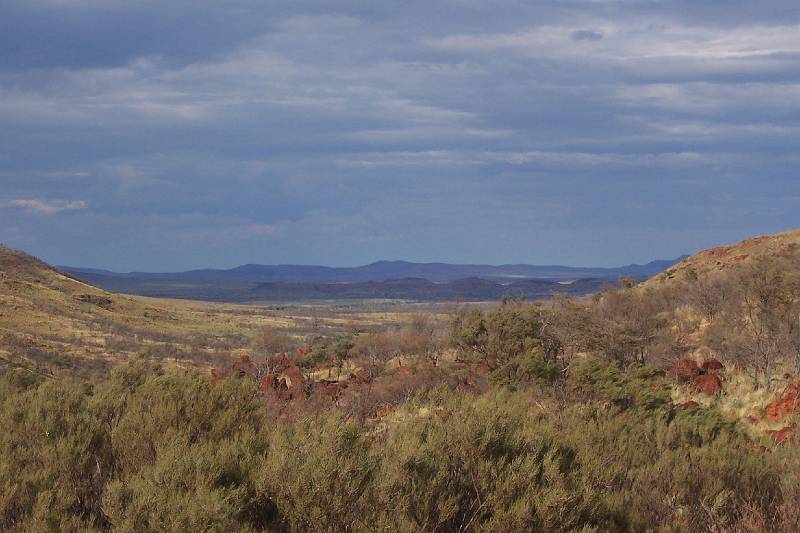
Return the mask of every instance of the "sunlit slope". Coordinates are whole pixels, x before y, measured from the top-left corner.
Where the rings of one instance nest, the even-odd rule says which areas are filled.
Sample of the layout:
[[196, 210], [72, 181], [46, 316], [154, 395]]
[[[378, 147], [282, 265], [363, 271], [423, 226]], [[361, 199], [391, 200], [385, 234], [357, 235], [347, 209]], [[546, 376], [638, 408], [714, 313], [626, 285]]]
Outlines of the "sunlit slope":
[[649, 286], [684, 279], [691, 273], [702, 276], [715, 272], [722, 272], [747, 263], [755, 258], [764, 256], [781, 257], [797, 256], [800, 252], [800, 230], [792, 230], [784, 232], [768, 235], [753, 237], [735, 244], [720, 246], [704, 250], [688, 257], [661, 273], [648, 280], [644, 285]]
[[257, 308], [243, 308], [194, 302], [162, 300], [111, 293], [64, 275], [40, 260], [19, 251], [0, 247], [0, 360], [9, 363], [26, 363], [45, 368], [62, 367], [84, 370], [103, 367], [129, 355], [146, 352], [168, 357], [176, 349], [193, 355], [190, 363], [207, 361], [219, 352], [228, 351], [244, 345], [248, 334], [255, 328], [268, 323], [279, 326], [283, 325], [280, 319], [259, 313]]

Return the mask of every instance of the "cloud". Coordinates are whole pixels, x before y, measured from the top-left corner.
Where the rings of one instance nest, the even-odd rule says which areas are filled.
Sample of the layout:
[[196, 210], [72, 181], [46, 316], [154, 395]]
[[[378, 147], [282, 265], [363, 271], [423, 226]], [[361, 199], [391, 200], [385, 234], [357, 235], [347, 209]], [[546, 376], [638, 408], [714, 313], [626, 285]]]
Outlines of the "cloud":
[[64, 211], [83, 210], [88, 208], [87, 202], [81, 201], [70, 201], [58, 200], [48, 201], [37, 199], [18, 199], [7, 202], [6, 207], [15, 208], [22, 208], [29, 212], [47, 215], [52, 215]]
[[571, 38], [577, 41], [584, 40], [588, 40], [595, 41], [600, 40], [604, 37], [604, 33], [602, 31], [592, 30], [577, 30], [571, 33]]
[[[80, 262], [157, 269], [266, 261], [352, 264], [382, 257], [478, 261], [534, 261], [611, 264], [678, 255], [696, 246], [717, 241], [800, 224], [791, 203], [800, 193], [796, 178], [800, 99], [800, 13], [791, 0], [765, 0], [756, 11], [741, 3], [652, 0], [545, 2], [444, 0], [437, 9], [421, 3], [359, 3], [348, 0], [276, 2], [180, 0], [158, 3], [87, 0], [11, 0], [5, 13], [7, 31], [0, 33], [0, 179], [4, 198], [21, 198], [0, 208], [0, 236], [55, 262], [72, 253]], [[73, 211], [56, 228], [49, 217], [19, 217], [19, 210], [45, 214]], [[744, 213], [725, 228], [715, 213]]]

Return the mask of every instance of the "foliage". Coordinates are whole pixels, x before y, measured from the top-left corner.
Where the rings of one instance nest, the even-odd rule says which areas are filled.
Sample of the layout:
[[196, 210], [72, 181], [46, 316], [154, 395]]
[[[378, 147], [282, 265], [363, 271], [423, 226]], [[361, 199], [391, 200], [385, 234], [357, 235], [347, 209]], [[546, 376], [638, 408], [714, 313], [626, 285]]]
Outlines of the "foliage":
[[671, 403], [669, 386], [654, 368], [646, 366], [630, 368], [626, 373], [614, 362], [597, 358], [588, 358], [574, 365], [572, 369], [573, 383], [577, 391], [578, 395], [606, 402], [610, 402], [623, 409], [636, 408], [653, 409], [662, 407]]
[[520, 354], [509, 360], [506, 364], [490, 373], [489, 378], [493, 383], [513, 388], [527, 385], [538, 384], [552, 385], [561, 377], [563, 370], [559, 364], [546, 358], [541, 348], [535, 348], [527, 352]]
[[[771, 530], [797, 523], [792, 480], [800, 478], [800, 465], [785, 455], [765, 456], [737, 423], [710, 408], [675, 412], [663, 392], [661, 379], [650, 367], [623, 368], [602, 358], [589, 358], [574, 364], [567, 396], [535, 401], [528, 392], [499, 387], [483, 395], [457, 394], [443, 384], [403, 404], [381, 426], [361, 425], [330, 409], [290, 419], [263, 416], [266, 408], [247, 379], [232, 379], [218, 383], [192, 372], [164, 371], [144, 361], [118, 367], [109, 378], [91, 384], [80, 380], [34, 378], [18, 371], [0, 372], [0, 421], [5, 429], [0, 438], [0, 527], [13, 530], [230, 531], [545, 531], [738, 530], [753, 522]], [[533, 375], [543, 387], [540, 370], [550, 364], [539, 350], [518, 355], [517, 376]]]
[[551, 339], [546, 336], [546, 314], [540, 306], [535, 304], [526, 304], [524, 300], [504, 299], [499, 307], [485, 312], [475, 308], [459, 310], [455, 315], [451, 324], [451, 343], [464, 354], [476, 355], [490, 364], [502, 366], [510, 360], [524, 353], [543, 347], [547, 356], [554, 357], [558, 351], [558, 347], [552, 345]]

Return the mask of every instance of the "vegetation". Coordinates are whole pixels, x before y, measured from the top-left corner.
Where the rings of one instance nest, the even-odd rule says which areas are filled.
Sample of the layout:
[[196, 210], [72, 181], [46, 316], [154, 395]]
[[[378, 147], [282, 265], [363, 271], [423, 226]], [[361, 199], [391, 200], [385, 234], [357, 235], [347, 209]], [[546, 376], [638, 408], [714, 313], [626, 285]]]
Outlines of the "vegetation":
[[[575, 392], [567, 399], [534, 400], [529, 393], [500, 388], [483, 395], [455, 395], [442, 387], [410, 400], [377, 433], [333, 411], [308, 413], [295, 419], [270, 419], [251, 381], [233, 378], [217, 384], [192, 372], [165, 371], [143, 364], [120, 366], [106, 379], [90, 385], [82, 381], [39, 379], [19, 371], [5, 371], [0, 381], [3, 392], [0, 479], [0, 524], [3, 528], [27, 530], [189, 530], [384, 531], [639, 530], [664, 526], [700, 531], [764, 521], [779, 527], [796, 512], [780, 481], [787, 475], [800, 475], [784, 456], [762, 454], [736, 422], [712, 411], [673, 412], [666, 395], [651, 391], [661, 380], [651, 372], [621, 372], [615, 365], [591, 360], [580, 368]], [[579, 401], [592, 393], [593, 401]]]
[[449, 315], [415, 312], [376, 322], [341, 321], [339, 316], [312, 317], [303, 335], [292, 329], [296, 317], [249, 324], [245, 335], [211, 374], [198, 366], [182, 369], [170, 361], [176, 353], [142, 349], [107, 372], [80, 374], [12, 362], [0, 369], [0, 530], [29, 531], [640, 531], [795, 531], [800, 529], [800, 463], [792, 432], [800, 415], [800, 322], [800, 263], [795, 253], [753, 257], [732, 267], [703, 270], [694, 259], [658, 281], [639, 285], [629, 280], [588, 299], [559, 298], [545, 303], [506, 298], [493, 307], [463, 306]]

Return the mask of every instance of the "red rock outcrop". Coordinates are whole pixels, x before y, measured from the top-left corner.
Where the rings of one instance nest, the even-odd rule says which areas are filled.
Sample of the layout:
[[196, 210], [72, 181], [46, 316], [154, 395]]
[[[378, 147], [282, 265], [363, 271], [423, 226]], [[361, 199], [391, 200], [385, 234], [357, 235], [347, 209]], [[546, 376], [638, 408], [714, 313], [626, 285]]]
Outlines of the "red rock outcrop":
[[772, 439], [775, 444], [784, 444], [792, 440], [793, 432], [796, 426], [794, 423], [790, 425], [778, 430], [766, 430], [765, 433]]
[[768, 420], [773, 421], [777, 421], [782, 420], [794, 413], [800, 413], [800, 382], [794, 382], [786, 386], [779, 399], [774, 400], [767, 405], [764, 417]]
[[701, 369], [694, 360], [686, 358], [677, 360], [668, 370], [667, 373], [668, 377], [680, 383], [686, 383], [691, 382], [693, 378], [701, 374]]
[[366, 384], [370, 382], [371, 378], [368, 372], [363, 369], [360, 369], [354, 373], [351, 373], [349, 377], [350, 381], [357, 384]]
[[216, 381], [220, 381], [232, 376], [243, 377], [248, 377], [255, 378], [257, 373], [256, 365], [253, 363], [249, 356], [245, 355], [242, 355], [239, 360], [231, 364], [228, 368], [218, 369], [211, 369], [211, 377]]
[[706, 372], [713, 371], [720, 371], [724, 369], [724, 365], [720, 361], [715, 358], [711, 357], [704, 360], [701, 366], [701, 370]]
[[703, 374], [694, 377], [693, 381], [693, 385], [697, 391], [703, 394], [711, 396], [719, 394], [722, 389], [722, 381], [719, 376], [712, 374]]

